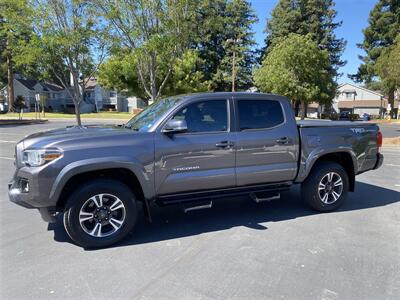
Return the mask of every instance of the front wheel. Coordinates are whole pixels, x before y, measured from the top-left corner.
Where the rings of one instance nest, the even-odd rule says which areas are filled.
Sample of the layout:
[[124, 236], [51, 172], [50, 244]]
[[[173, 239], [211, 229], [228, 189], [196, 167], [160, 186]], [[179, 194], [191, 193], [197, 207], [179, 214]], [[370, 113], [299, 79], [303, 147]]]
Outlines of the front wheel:
[[340, 164], [332, 162], [321, 162], [316, 165], [302, 185], [302, 198], [314, 209], [318, 211], [325, 212], [333, 211], [343, 204], [347, 197], [349, 184], [348, 174]]
[[125, 237], [132, 229], [136, 223], [137, 213], [136, 200], [134, 195], [130, 189], [125, 185], [118, 181], [109, 179], [98, 179], [89, 182], [78, 188], [69, 198], [67, 204], [68, 209], [64, 213], [64, 226], [66, 231], [73, 241], [81, 246], [89, 248], [106, 247], [119, 241]]

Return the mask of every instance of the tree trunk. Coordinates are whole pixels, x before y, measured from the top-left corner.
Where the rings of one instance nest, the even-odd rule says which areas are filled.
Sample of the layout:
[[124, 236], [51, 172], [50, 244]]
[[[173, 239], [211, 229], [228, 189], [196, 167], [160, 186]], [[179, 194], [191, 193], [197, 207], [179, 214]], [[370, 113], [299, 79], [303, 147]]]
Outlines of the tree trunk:
[[395, 88], [394, 90], [393, 88], [389, 90], [388, 97], [388, 103], [390, 104], [391, 108], [390, 115], [392, 119], [396, 118], [396, 113], [394, 105], [394, 96]]
[[298, 101], [296, 100], [294, 104], [294, 106], [295, 116], [298, 117], [299, 115], [300, 105], [300, 101]]
[[77, 124], [78, 127], [81, 127], [82, 126], [80, 112], [80, 102], [79, 102], [74, 99], [75, 112]]
[[14, 80], [13, 72], [13, 68], [11, 59], [10, 55], [7, 55], [7, 79], [8, 83], [7, 84], [8, 104], [8, 109], [9, 111], [13, 111], [14, 101], [15, 97], [14, 96], [14, 91], [13, 78]]
[[301, 100], [301, 120], [304, 120], [306, 116], [307, 108], [306, 102], [303, 100]]

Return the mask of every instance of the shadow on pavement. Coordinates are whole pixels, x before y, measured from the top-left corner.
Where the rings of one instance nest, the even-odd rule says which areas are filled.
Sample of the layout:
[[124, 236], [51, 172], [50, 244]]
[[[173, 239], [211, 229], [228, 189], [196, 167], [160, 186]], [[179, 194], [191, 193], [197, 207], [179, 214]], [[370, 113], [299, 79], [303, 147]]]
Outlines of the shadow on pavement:
[[[225, 230], [233, 227], [244, 226], [257, 230], [267, 230], [265, 226], [259, 223], [276, 222], [315, 215], [319, 213], [311, 210], [300, 200], [300, 186], [295, 186], [289, 191], [281, 194], [281, 199], [257, 204], [247, 197], [231, 198], [215, 201], [211, 209], [196, 211], [185, 214], [179, 205], [164, 207], [152, 206], [153, 223], [147, 223], [143, 217], [139, 218], [135, 228], [131, 234], [121, 242], [109, 247], [118, 247], [148, 243], [196, 235], [203, 233]], [[360, 210], [388, 205], [400, 201], [400, 192], [365, 183], [357, 182], [355, 193], [350, 193], [347, 201], [336, 213], [355, 210]], [[63, 227], [61, 215], [55, 224], [49, 224], [48, 230], [54, 230], [54, 239], [59, 242], [72, 242], [67, 235]], [[138, 215], [143, 216], [143, 212]]]

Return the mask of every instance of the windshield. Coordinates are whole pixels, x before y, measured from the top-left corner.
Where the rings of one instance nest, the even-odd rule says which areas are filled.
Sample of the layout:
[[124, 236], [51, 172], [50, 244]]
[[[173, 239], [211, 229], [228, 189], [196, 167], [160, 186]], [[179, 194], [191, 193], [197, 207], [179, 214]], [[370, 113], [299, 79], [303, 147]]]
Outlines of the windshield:
[[125, 127], [134, 130], [141, 132], [147, 132], [163, 115], [166, 112], [182, 99], [181, 97], [172, 97], [168, 98], [162, 99], [156, 102], [149, 106], [140, 113], [132, 118], [131, 120], [126, 123]]

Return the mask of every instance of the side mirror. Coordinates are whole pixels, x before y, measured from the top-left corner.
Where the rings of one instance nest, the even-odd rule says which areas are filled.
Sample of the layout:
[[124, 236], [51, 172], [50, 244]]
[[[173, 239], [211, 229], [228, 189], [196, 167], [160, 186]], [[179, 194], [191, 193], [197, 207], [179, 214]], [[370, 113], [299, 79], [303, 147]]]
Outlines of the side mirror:
[[165, 133], [178, 133], [187, 131], [187, 124], [185, 120], [180, 120], [170, 119], [164, 128], [163, 131]]

